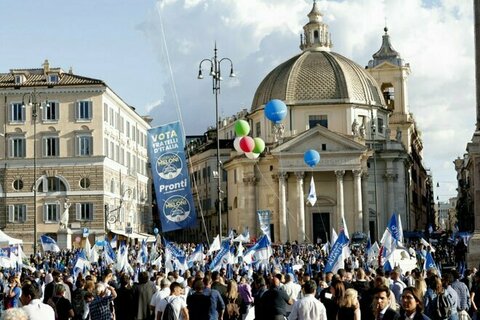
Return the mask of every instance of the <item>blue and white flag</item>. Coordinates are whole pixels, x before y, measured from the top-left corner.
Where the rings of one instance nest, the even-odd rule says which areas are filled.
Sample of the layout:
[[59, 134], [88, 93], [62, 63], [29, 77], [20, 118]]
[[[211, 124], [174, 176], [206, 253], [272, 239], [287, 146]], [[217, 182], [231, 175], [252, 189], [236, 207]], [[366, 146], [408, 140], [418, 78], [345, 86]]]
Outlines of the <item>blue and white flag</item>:
[[432, 268], [436, 270], [437, 270], [438, 275], [441, 277], [441, 271], [437, 264], [436, 264], [430, 251], [427, 251], [426, 256], [424, 263], [424, 268], [423, 268], [425, 271], [430, 269]]
[[264, 260], [268, 260], [273, 253], [272, 251], [271, 244], [269, 237], [265, 235], [263, 235], [257, 240], [256, 244], [244, 252], [243, 257], [243, 261], [247, 264], [255, 263]]
[[109, 241], [105, 241], [104, 252], [104, 257], [107, 264], [114, 264], [117, 259], [116, 254], [111, 246]]
[[203, 244], [197, 244], [196, 248], [195, 249], [190, 255], [188, 258], [188, 264], [190, 268], [192, 266], [194, 262], [203, 262], [205, 258], [205, 256], [203, 252]]
[[117, 248], [117, 235], [116, 235], [111, 239], [110, 244], [113, 249]]
[[227, 257], [228, 260], [228, 258], [227, 254], [231, 253], [230, 252], [230, 241], [228, 240], [224, 240], [221, 245], [221, 247], [219, 251], [211, 262], [209, 267], [210, 271], [218, 271], [221, 267], [224, 258]]
[[164, 232], [196, 226], [196, 214], [190, 185], [190, 181], [184, 148], [184, 135], [181, 128], [180, 123], [177, 121], [160, 127], [148, 129], [148, 148], [151, 165], [157, 203], [158, 209], [160, 216], [162, 231]]
[[331, 246], [332, 248], [335, 243], [338, 237], [338, 234], [336, 232], [334, 228], [332, 228], [332, 230], [330, 242], [330, 243]]
[[272, 236], [270, 234], [271, 213], [271, 211], [269, 210], [257, 210], [257, 214], [259, 221], [259, 225], [261, 230], [263, 234], [267, 235], [268, 237]]
[[310, 188], [309, 193], [307, 197], [307, 202], [313, 207], [315, 204], [317, 200], [317, 198], [315, 186], [314, 182], [313, 173], [312, 175], [310, 184]]
[[382, 252], [387, 260], [388, 260], [390, 256], [397, 247], [402, 247], [402, 243], [400, 242], [401, 234], [399, 228], [397, 214], [393, 213], [389, 221], [386, 229], [384, 233], [380, 242], [381, 246], [383, 247]]
[[[188, 268], [185, 253], [180, 249], [171, 243], [165, 238], [164, 239], [165, 250], [166, 256], [170, 257], [173, 261], [178, 270], [180, 270], [184, 271]], [[166, 263], [167, 265], [167, 260]]]
[[145, 238], [142, 242], [141, 247], [137, 254], [137, 262], [144, 265], [145, 264], [148, 262], [148, 250], [146, 241]]
[[44, 251], [60, 252], [60, 249], [56, 243], [56, 241], [50, 237], [46, 235], [41, 235], [40, 239], [41, 241], [42, 247]]
[[344, 248], [348, 245], [349, 241], [345, 235], [344, 231], [342, 230], [333, 246], [329, 255], [327, 261], [325, 268], [325, 272], [331, 272], [336, 273], [340, 268], [344, 268]]

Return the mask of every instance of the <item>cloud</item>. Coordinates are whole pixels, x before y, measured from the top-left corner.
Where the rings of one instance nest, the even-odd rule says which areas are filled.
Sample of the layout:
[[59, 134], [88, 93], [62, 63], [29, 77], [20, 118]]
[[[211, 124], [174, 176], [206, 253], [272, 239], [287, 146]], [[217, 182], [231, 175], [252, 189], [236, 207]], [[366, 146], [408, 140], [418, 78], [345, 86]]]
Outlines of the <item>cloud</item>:
[[[441, 0], [436, 1], [368, 0], [332, 1], [322, 0], [317, 2], [324, 14], [324, 21], [329, 24], [335, 51], [362, 65], [367, 65], [372, 56], [380, 47], [386, 19], [393, 46], [411, 67], [411, 74], [408, 79], [409, 107], [415, 118], [424, 139], [424, 162], [430, 168], [435, 180], [455, 181], [455, 173], [452, 162], [458, 155], [462, 155], [474, 129], [475, 115], [473, 9], [470, 1]], [[147, 109], [153, 117], [156, 125], [175, 119], [177, 113], [182, 112], [187, 134], [198, 134], [214, 123], [214, 100], [210, 78], [200, 81], [196, 79], [200, 60], [213, 57], [213, 47], [216, 42], [219, 57], [229, 57], [234, 63], [237, 78], [233, 80], [226, 78], [222, 85], [219, 103], [220, 113], [224, 116], [232, 115], [244, 108], [249, 109], [256, 89], [263, 78], [280, 63], [299, 53], [299, 38], [312, 5], [312, 1], [270, 0], [201, 0], [175, 1], [161, 1], [161, 6], [154, 7], [141, 29], [151, 44], [161, 70], [158, 75], [163, 85], [159, 92], [159, 106]], [[229, 66], [225, 64], [223, 74], [229, 73]], [[162, 40], [162, 29], [166, 39]]]

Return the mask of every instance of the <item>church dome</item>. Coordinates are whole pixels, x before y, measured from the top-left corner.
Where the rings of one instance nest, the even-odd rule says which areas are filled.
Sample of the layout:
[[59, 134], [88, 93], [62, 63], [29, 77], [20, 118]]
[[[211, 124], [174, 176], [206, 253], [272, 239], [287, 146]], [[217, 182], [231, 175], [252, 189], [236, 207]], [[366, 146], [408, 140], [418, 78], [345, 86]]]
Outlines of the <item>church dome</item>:
[[262, 81], [256, 91], [252, 104], [252, 111], [259, 109], [272, 99], [281, 99], [289, 106], [298, 105], [342, 104], [347, 103], [377, 106], [381, 107], [385, 105], [382, 93], [374, 78], [367, 73], [361, 66], [339, 54], [329, 51], [332, 46], [331, 37], [328, 31], [328, 25], [322, 21], [322, 15], [314, 2], [313, 9], [308, 15], [309, 21], [304, 27], [304, 34], [301, 38], [300, 48], [304, 51], [281, 64], [270, 72]]

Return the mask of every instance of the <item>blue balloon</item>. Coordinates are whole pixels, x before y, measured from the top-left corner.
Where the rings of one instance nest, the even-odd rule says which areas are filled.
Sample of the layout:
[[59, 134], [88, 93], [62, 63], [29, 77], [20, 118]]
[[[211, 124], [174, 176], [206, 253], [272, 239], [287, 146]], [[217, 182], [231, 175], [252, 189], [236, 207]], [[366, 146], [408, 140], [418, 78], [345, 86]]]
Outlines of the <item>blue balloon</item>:
[[319, 163], [320, 159], [320, 155], [316, 150], [310, 149], [311, 150], [307, 150], [304, 154], [304, 161], [308, 166], [313, 167], [317, 165]]
[[153, 231], [156, 236], [159, 232], [159, 229], [158, 228], [154, 228]]
[[265, 107], [264, 111], [265, 115], [268, 119], [276, 124], [280, 123], [286, 117], [287, 113], [287, 108], [286, 104], [282, 101], [277, 99], [273, 99], [268, 102]]

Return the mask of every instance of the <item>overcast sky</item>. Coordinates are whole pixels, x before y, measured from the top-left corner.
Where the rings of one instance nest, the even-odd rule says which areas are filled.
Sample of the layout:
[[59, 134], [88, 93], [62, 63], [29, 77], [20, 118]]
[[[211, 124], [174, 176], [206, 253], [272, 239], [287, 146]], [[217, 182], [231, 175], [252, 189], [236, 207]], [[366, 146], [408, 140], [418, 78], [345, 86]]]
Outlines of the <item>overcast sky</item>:
[[[209, 76], [201, 81], [196, 79], [200, 60], [213, 57], [213, 48], [216, 40], [220, 58], [227, 57], [233, 60], [237, 77], [232, 80], [225, 76], [219, 100], [222, 116], [231, 116], [243, 108], [250, 109], [255, 89], [266, 74], [283, 61], [299, 53], [299, 38], [313, 2], [309, 0], [94, 0], [73, 1], [1, 0], [0, 10], [4, 15], [4, 22], [0, 30], [0, 72], [7, 72], [12, 68], [38, 68], [46, 58], [52, 67], [73, 68], [74, 73], [103, 80], [128, 103], [136, 107], [140, 115], [151, 114], [156, 125], [179, 119], [179, 109], [187, 134], [201, 134], [215, 122], [212, 86]], [[332, 34], [333, 50], [364, 66], [379, 48], [386, 20], [393, 46], [410, 65], [412, 73], [409, 78], [409, 105], [423, 136], [425, 166], [431, 170], [435, 184], [439, 182], [440, 188], [433, 191], [444, 201], [456, 194], [456, 176], [452, 161], [465, 152], [466, 143], [471, 139], [475, 126], [473, 5], [471, 0], [362, 0], [326, 1], [317, 1]], [[226, 76], [229, 72], [229, 66], [225, 65], [221, 69]]]

